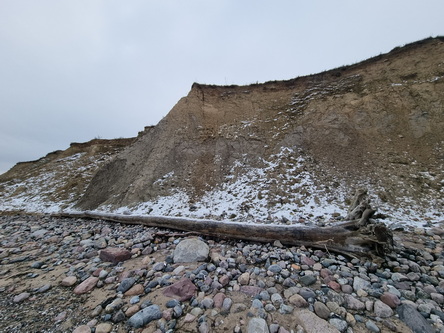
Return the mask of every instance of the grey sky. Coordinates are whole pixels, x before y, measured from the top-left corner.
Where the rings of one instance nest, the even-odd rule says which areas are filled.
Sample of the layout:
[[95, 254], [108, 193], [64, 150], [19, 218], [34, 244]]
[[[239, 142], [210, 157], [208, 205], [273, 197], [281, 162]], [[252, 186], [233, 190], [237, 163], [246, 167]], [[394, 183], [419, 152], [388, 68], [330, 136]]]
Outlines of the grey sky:
[[135, 136], [144, 126], [156, 124], [190, 89], [193, 82], [212, 84], [244, 84], [293, 78], [357, 62], [420, 39], [444, 34], [442, 16], [444, 5], [442, 0], [413, 1], [379, 0], [367, 1], [349, 0], [286, 1], [236, 0], [161, 0], [157, 1], [81, 0], [64, 1], [56, 0], [0, 0], [0, 173], [5, 172], [17, 162], [37, 159], [54, 150], [67, 148], [70, 142], [85, 142], [95, 137], [110, 138]]

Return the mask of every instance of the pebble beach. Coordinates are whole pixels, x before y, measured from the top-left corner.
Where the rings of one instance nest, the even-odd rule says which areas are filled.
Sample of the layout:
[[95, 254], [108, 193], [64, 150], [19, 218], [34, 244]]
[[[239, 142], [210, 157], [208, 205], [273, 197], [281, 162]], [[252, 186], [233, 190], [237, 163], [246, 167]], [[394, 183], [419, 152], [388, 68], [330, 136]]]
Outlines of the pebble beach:
[[268, 332], [272, 333], [303, 332], [444, 332], [444, 255], [443, 251], [444, 223], [430, 228], [406, 227], [402, 230], [394, 230], [395, 249], [384, 257], [353, 257], [330, 252], [328, 248], [288, 247], [279, 242], [261, 243], [206, 237], [172, 230], [125, 225], [97, 220], [58, 218], [47, 215], [13, 215], [0, 217], [0, 332], [159, 332]]

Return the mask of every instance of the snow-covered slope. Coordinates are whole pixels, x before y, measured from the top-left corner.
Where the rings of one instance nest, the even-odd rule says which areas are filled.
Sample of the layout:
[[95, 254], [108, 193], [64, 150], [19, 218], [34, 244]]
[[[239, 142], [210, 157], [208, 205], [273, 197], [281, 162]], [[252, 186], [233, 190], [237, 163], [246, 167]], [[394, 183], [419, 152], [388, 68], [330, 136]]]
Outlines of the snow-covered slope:
[[134, 139], [101, 140], [96, 139], [86, 143], [72, 143], [67, 150], [54, 152], [36, 161], [25, 162], [19, 163], [6, 173], [0, 176], [0, 213], [10, 211], [37, 212], [55, 212], [72, 207], [84, 193], [90, 181], [96, 172], [100, 168], [121, 150], [134, 141]]

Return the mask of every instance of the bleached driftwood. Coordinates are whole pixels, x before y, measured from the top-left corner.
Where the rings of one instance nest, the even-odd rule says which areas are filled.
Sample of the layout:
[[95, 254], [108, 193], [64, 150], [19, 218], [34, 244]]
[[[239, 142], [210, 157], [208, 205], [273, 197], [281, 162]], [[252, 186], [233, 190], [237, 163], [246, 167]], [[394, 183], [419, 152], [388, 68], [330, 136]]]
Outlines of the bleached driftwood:
[[346, 220], [351, 220], [349, 221], [355, 220], [358, 228], [364, 227], [368, 225], [370, 221], [369, 220], [374, 214], [376, 211], [370, 206], [370, 201], [367, 196], [367, 189], [356, 189], [355, 195], [349, 208], [348, 213]]
[[221, 238], [231, 238], [262, 242], [271, 242], [278, 240], [283, 244], [313, 247], [349, 255], [368, 255], [372, 254], [383, 255], [392, 243], [391, 234], [384, 224], [375, 224], [364, 226], [358, 226], [355, 220], [328, 227], [313, 227], [293, 225], [254, 224], [211, 220], [170, 217], [125, 215], [94, 212], [87, 211], [75, 213], [62, 213], [57, 216], [79, 218], [98, 219], [126, 224], [141, 225], [152, 227], [166, 228], [196, 233]]

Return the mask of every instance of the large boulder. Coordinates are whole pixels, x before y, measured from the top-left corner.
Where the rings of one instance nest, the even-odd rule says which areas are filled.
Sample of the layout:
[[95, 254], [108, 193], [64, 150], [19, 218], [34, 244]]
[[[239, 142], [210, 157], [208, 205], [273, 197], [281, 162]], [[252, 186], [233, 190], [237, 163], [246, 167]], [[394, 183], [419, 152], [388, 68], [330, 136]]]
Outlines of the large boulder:
[[193, 262], [204, 261], [208, 258], [209, 252], [209, 248], [207, 244], [201, 240], [197, 238], [190, 238], [181, 241], [176, 247], [173, 255], [173, 259], [175, 263], [182, 263]]

